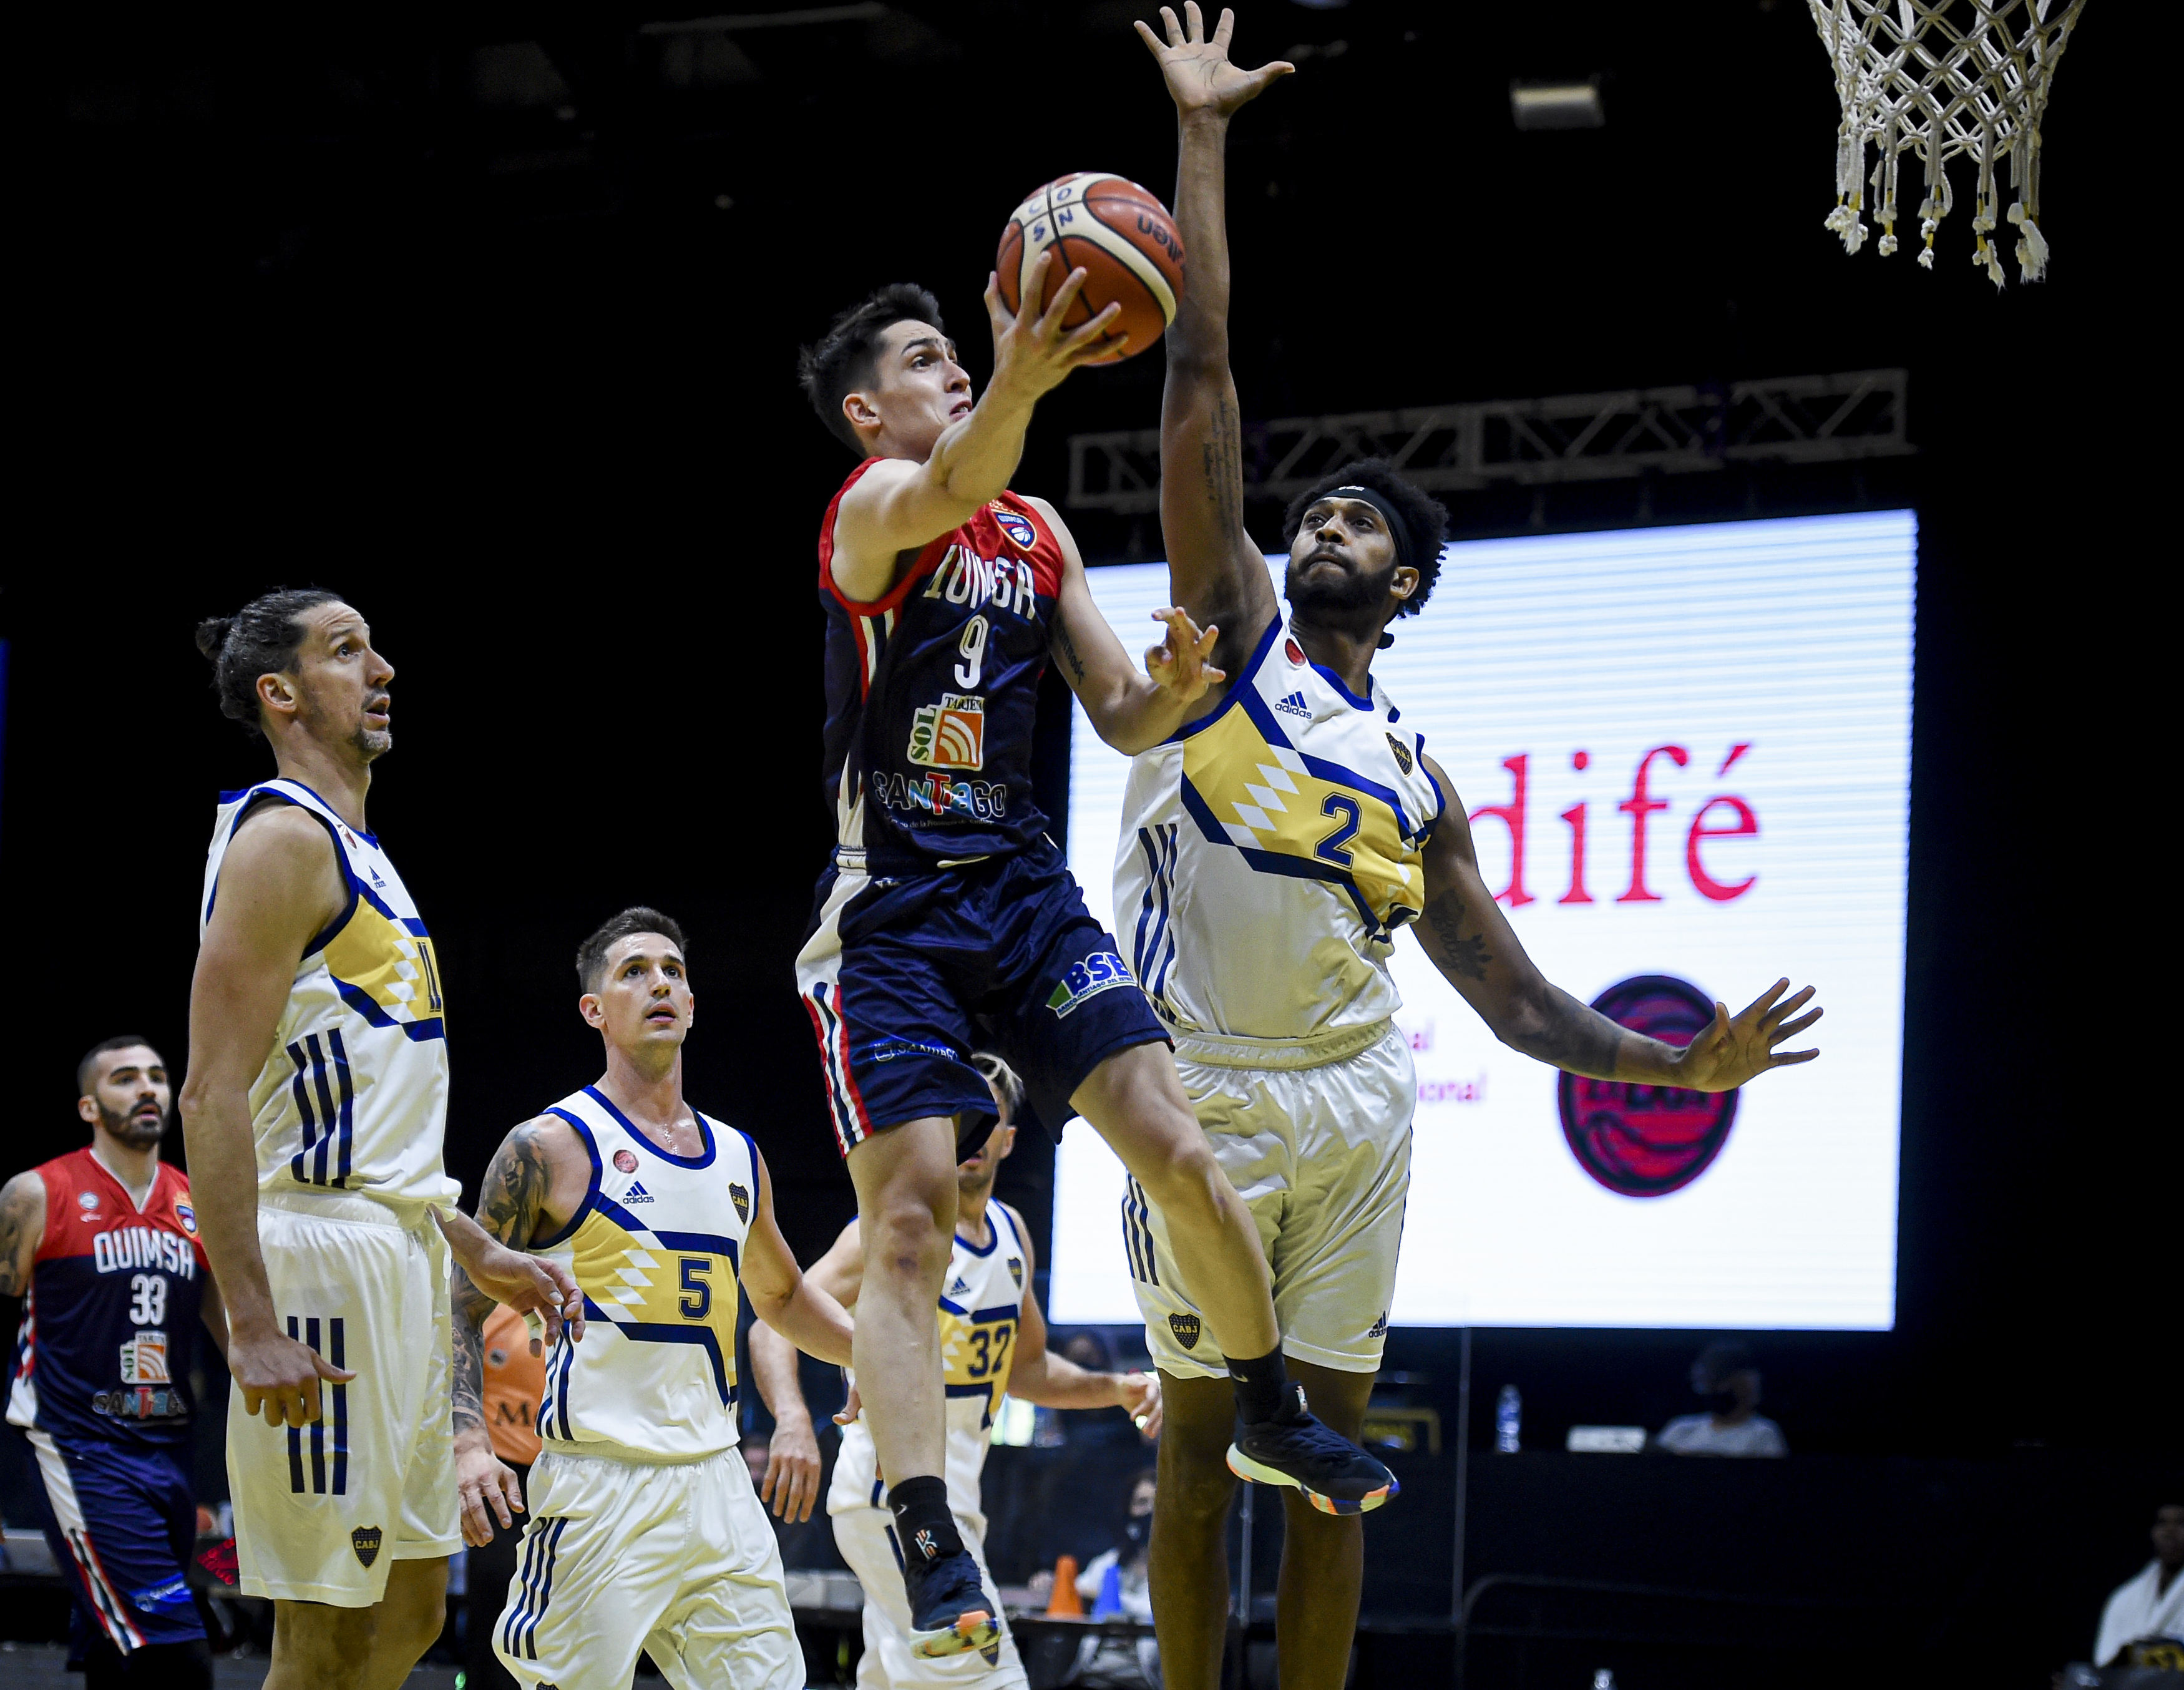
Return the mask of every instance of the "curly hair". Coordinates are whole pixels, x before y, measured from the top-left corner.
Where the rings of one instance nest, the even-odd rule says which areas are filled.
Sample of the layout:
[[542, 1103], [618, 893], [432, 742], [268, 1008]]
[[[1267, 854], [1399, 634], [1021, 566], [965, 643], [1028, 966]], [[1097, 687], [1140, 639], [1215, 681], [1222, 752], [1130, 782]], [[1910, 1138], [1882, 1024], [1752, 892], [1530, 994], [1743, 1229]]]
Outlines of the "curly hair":
[[824, 427], [861, 456], [865, 448], [842, 411], [842, 401], [851, 390], [872, 382], [876, 375], [875, 359], [880, 336], [895, 323], [906, 321], [925, 322], [945, 334], [937, 300], [928, 290], [914, 283], [900, 282], [886, 285], [837, 315], [821, 340], [799, 351], [799, 382]]
[[343, 602], [342, 595], [323, 588], [282, 588], [264, 594], [231, 616], [209, 617], [199, 622], [194, 633], [197, 647], [214, 665], [214, 687], [222, 714], [241, 725], [246, 733], [262, 733], [256, 685], [261, 675], [292, 672], [304, 635], [303, 613], [321, 604]]
[[1396, 617], [1418, 615], [1430, 596], [1440, 574], [1449, 516], [1443, 505], [1406, 479], [1381, 458], [1356, 460], [1327, 474], [1289, 505], [1284, 513], [1282, 532], [1285, 547], [1292, 552], [1305, 516], [1313, 505], [1337, 488], [1348, 485], [1368, 487], [1389, 502], [1400, 516], [1407, 532], [1410, 559], [1419, 577], [1418, 588], [1395, 611]]

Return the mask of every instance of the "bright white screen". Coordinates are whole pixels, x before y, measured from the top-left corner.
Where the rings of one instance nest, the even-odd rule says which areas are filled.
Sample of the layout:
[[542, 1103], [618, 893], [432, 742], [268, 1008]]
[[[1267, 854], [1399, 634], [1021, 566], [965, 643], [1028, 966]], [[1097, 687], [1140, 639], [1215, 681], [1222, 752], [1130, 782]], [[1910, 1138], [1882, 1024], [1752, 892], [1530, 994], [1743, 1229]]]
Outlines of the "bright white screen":
[[[1502, 1047], [1406, 934], [1393, 960], [1420, 1080], [1409, 1211], [1391, 1319], [1398, 1324], [1886, 1330], [1893, 1322], [1915, 529], [1911, 511], [1479, 541], [1451, 546], [1432, 603], [1375, 661], [1374, 672], [1469, 808], [1486, 884], [1500, 892], [1510, 881], [1511, 828], [1481, 808], [1513, 802], [1512, 757], [1526, 757], [1524, 905], [1508, 910], [1518, 936], [1549, 978], [1584, 1001], [1635, 974], [1673, 973], [1739, 1009], [1780, 975], [1820, 987], [1819, 1062], [1762, 1077], [1743, 1090], [1730, 1138], [1705, 1174], [1671, 1195], [1637, 1199], [1612, 1192], [1583, 1170], [1560, 1128], [1555, 1072]], [[1064, 1138], [1056, 1172], [1051, 1308], [1065, 1323], [1136, 1320], [1119, 1224], [1120, 1164], [1081, 1121]], [[1097, 739], [1080, 709], [1073, 726], [1069, 856], [1095, 916], [1109, 923], [1125, 761]], [[1168, 584], [1164, 564], [1090, 571], [1094, 597], [1134, 653], [1148, 644]], [[1719, 892], [1754, 876], [1750, 890], [1727, 900], [1702, 895], [1686, 862], [1694, 818], [1720, 794], [1749, 805], [1758, 834], [1701, 839], [1698, 867]], [[1645, 880], [1658, 902], [1623, 901], [1631, 887], [1633, 774], [1649, 749], [1680, 745], [1689, 763], [1652, 759]], [[1562, 813], [1587, 805], [1586, 903], [1569, 903], [1573, 832]], [[1734, 806], [1714, 806], [1708, 829], [1736, 826]]]

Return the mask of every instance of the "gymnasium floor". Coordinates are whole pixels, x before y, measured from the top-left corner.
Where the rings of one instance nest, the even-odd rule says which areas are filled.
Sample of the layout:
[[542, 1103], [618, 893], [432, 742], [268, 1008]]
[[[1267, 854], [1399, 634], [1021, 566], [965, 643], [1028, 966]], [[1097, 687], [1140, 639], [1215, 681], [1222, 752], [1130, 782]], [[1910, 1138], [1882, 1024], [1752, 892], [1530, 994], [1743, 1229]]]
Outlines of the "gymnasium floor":
[[[65, 1671], [65, 1651], [58, 1648], [10, 1643], [0, 1644], [0, 1677], [10, 1690], [82, 1690], [83, 1677]], [[219, 1658], [215, 1664], [215, 1690], [258, 1690], [264, 1680], [267, 1663], [261, 1657], [238, 1659]], [[407, 1682], [411, 1690], [456, 1690], [456, 1670], [434, 1667], [414, 1670]]]

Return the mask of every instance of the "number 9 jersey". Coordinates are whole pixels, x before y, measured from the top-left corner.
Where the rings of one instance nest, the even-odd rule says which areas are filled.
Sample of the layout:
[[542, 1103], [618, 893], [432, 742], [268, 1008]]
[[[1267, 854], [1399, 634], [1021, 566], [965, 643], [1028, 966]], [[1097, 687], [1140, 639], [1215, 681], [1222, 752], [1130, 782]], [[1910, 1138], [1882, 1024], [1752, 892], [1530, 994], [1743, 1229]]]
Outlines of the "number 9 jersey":
[[537, 1430], [546, 1451], [638, 1462], [691, 1462], [726, 1450], [738, 1442], [736, 1352], [740, 1257], [758, 1195], [757, 1153], [747, 1135], [697, 1113], [703, 1147], [696, 1157], [677, 1157], [645, 1137], [598, 1088], [588, 1086], [549, 1108], [575, 1131], [589, 1154], [592, 1173], [585, 1202], [560, 1233], [532, 1241], [533, 1252], [567, 1266], [583, 1295], [588, 1330], [581, 1343], [565, 1342], [549, 1353]]

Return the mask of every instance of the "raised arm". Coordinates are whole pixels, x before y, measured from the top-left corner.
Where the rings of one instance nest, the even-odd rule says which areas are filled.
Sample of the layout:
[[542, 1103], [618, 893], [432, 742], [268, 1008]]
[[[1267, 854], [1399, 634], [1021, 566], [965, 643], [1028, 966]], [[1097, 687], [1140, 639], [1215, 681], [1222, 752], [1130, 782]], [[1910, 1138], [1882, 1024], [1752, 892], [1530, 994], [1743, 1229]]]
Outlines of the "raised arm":
[[[817, 1498], [822, 1464], [814, 1425], [801, 1386], [797, 1349], [788, 1339], [761, 1320], [749, 1327], [748, 1342], [754, 1381], [776, 1425], [768, 1446], [766, 1471], [758, 1490], [761, 1503], [770, 1503], [777, 1516], [793, 1521], [808, 1520]], [[853, 1220], [827, 1252], [805, 1273], [805, 1280], [832, 1295], [846, 1310], [854, 1307], [861, 1280], [862, 1260], [858, 1224]]]
[[[836, 516], [834, 554], [829, 567], [836, 587], [853, 601], [870, 602], [884, 597], [898, 577], [905, 556], [961, 524], [1006, 488], [1022, 456], [1026, 432], [1037, 400], [1084, 362], [1112, 354], [1103, 337], [1121, 307], [1112, 304], [1077, 329], [1064, 333], [1062, 321], [1084, 282], [1085, 271], [1073, 271], [1043, 315], [1038, 309], [1051, 251], [1039, 254], [1017, 310], [1011, 315], [1001, 304], [997, 280], [990, 278], [985, 296], [993, 332], [995, 371], [983, 396], [943, 432], [924, 463], [891, 458], [877, 464], [844, 495]], [[894, 356], [953, 360], [953, 347], [923, 339], [910, 342]], [[845, 404], [863, 403], [854, 393]]]
[[0, 1188], [0, 1295], [22, 1297], [30, 1289], [36, 1255], [42, 1240], [47, 1221], [47, 1195], [42, 1175], [34, 1168], [20, 1172]]
[[1226, 133], [1234, 113], [1295, 67], [1280, 60], [1247, 74], [1228, 60], [1234, 14], [1224, 10], [1210, 42], [1195, 0], [1180, 25], [1173, 9], [1162, 8], [1166, 42], [1143, 21], [1135, 25], [1159, 64], [1178, 113], [1179, 157], [1174, 213], [1187, 263], [1186, 284], [1166, 338], [1167, 367], [1162, 419], [1162, 522], [1174, 599], [1201, 624], [1217, 623], [1226, 632], [1216, 655], [1233, 671], [1279, 611], [1265, 561], [1244, 524], [1240, 426], [1228, 338], [1230, 274], [1224, 218]]
[[[523, 1269], [526, 1283], [532, 1267], [566, 1277], [566, 1270], [522, 1253], [534, 1237], [563, 1224], [582, 1203], [588, 1186], [588, 1157], [575, 1134], [560, 1118], [546, 1114], [512, 1129], [494, 1155], [481, 1186], [476, 1220], [458, 1219]], [[463, 1530], [466, 1542], [479, 1547], [493, 1540], [495, 1516], [502, 1528], [513, 1528], [513, 1514], [524, 1509], [518, 1481], [493, 1452], [483, 1412], [483, 1325], [501, 1297], [474, 1277], [470, 1265], [459, 1258], [452, 1276], [454, 1360], [452, 1385], [454, 1435]], [[566, 1291], [574, 1307], [529, 1308], [543, 1319], [569, 1314], [571, 1339], [581, 1334], [581, 1302], [570, 1281]], [[542, 1339], [532, 1338], [533, 1353], [541, 1353]]]
[[344, 907], [348, 892], [326, 832], [315, 817], [299, 808], [270, 801], [242, 821], [223, 861], [216, 899], [191, 984], [189, 1074], [179, 1100], [200, 1235], [214, 1278], [223, 1291], [229, 1325], [227, 1361], [248, 1414], [263, 1413], [270, 1425], [301, 1425], [320, 1418], [320, 1381], [353, 1378], [286, 1334], [277, 1323], [259, 1240], [257, 1220], [257, 1163], [249, 1092], [267, 1059], [304, 946]]
[[1064, 557], [1051, 647], [1052, 655], [1103, 741], [1130, 756], [1160, 743], [1189, 719], [1210, 688], [1225, 679], [1225, 672], [1207, 662], [1220, 631], [1209, 626], [1202, 633], [1185, 612], [1170, 606], [1154, 613], [1167, 629], [1162, 641], [1145, 650], [1144, 672], [1134, 666], [1093, 600], [1073, 539], [1050, 506], [1038, 499], [1026, 499], [1038, 509], [1056, 537]]
[[1466, 813], [1446, 773], [1429, 757], [1425, 762], [1448, 804], [1424, 849], [1425, 905], [1416, 930], [1429, 957], [1506, 1045], [1551, 1066], [1596, 1079], [1663, 1085], [1705, 1091], [1732, 1090], [1768, 1069], [1812, 1060], [1819, 1051], [1777, 1052], [1774, 1046], [1817, 1023], [1820, 1009], [1788, 1019], [1814, 996], [1811, 986], [1783, 999], [1790, 982], [1783, 979], [1734, 1018], [1717, 1002], [1713, 1022], [1683, 1050], [1624, 1029], [1548, 981], [1526, 954], [1479, 872]]
[[1162, 1420], [1160, 1384], [1155, 1374], [1091, 1371], [1048, 1351], [1046, 1329], [1034, 1290], [1035, 1267], [1028, 1230], [1012, 1208], [1010, 1214], [1025, 1250], [1025, 1286], [1014, 1358], [1010, 1369], [1007, 1394], [1036, 1404], [1062, 1408], [1089, 1409], [1117, 1406], [1125, 1407], [1147, 1442], [1157, 1438]]

